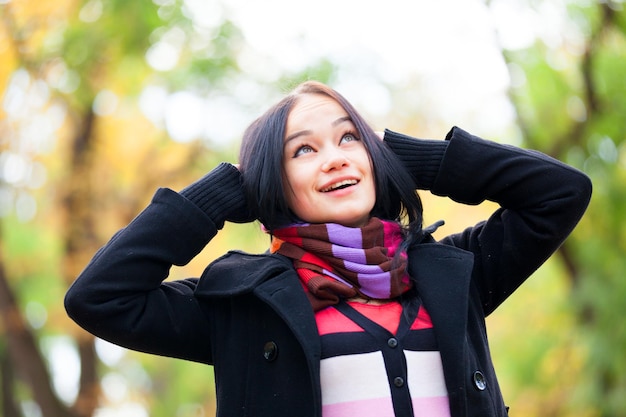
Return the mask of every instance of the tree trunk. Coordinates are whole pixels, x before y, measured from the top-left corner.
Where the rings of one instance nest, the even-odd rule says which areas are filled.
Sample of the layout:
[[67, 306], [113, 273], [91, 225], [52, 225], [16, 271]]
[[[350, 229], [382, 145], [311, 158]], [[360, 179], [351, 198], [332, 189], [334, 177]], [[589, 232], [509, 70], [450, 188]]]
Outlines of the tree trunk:
[[[28, 326], [23, 316], [10, 287], [6, 274], [2, 257], [2, 252], [0, 247], [0, 318], [6, 335], [7, 351], [11, 360], [11, 364], [32, 391], [33, 398], [41, 409], [42, 417], [75, 417], [73, 413], [61, 402], [52, 388], [50, 375], [43, 357], [38, 348], [33, 332]], [[11, 389], [5, 387], [3, 382], [3, 390]], [[3, 372], [3, 379], [6, 377]]]
[[11, 359], [7, 351], [7, 346], [2, 346], [2, 350], [0, 353], [0, 375], [1, 379], [0, 381], [1, 395], [0, 402], [2, 406], [1, 410], [4, 417], [22, 417], [14, 393], [13, 385], [14, 375], [13, 367]]
[[[83, 115], [80, 124], [81, 128], [75, 136], [70, 146], [68, 158], [69, 162], [67, 178], [63, 183], [66, 187], [61, 194], [63, 198], [59, 207], [64, 213], [65, 223], [62, 231], [65, 250], [63, 274], [65, 282], [70, 285], [82, 270], [95, 251], [99, 243], [96, 235], [93, 203], [94, 197], [91, 172], [93, 159], [94, 125], [95, 117], [90, 105]], [[80, 417], [90, 417], [98, 406], [99, 386], [99, 381], [97, 373], [97, 358], [94, 347], [94, 337], [84, 331], [77, 339], [81, 365], [79, 392], [73, 408]]]

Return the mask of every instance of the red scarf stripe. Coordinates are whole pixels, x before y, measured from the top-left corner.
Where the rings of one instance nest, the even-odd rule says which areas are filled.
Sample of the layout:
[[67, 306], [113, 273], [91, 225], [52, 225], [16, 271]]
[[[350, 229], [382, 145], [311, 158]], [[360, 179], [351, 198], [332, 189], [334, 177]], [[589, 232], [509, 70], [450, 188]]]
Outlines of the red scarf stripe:
[[323, 259], [309, 252], [304, 252], [300, 260], [303, 263], [314, 265], [316, 265], [323, 269], [332, 270], [333, 268], [330, 264]]

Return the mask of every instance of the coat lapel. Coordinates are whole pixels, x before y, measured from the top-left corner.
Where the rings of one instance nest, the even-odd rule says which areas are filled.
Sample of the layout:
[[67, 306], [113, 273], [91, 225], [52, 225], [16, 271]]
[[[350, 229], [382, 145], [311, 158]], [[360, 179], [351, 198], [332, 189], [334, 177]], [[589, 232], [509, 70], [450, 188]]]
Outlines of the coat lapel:
[[254, 292], [256, 296], [266, 302], [290, 327], [303, 348], [310, 348], [313, 353], [319, 356], [320, 348], [320, 343], [312, 307], [303, 290], [299, 280], [290, 260], [280, 255], [254, 255], [233, 251], [209, 265], [203, 274], [196, 287], [195, 294], [200, 297], [230, 297], [246, 293]]
[[[237, 251], [233, 251], [209, 265], [198, 282], [195, 293], [200, 297], [230, 297], [251, 292], [273, 309], [276, 313], [289, 327], [305, 352], [316, 399], [315, 404], [321, 405], [320, 369], [321, 344], [312, 307], [303, 290], [297, 275], [290, 260], [280, 255], [252, 255]], [[321, 410], [314, 410], [313, 415], [321, 415]]]
[[409, 273], [416, 282], [418, 292], [432, 320], [443, 362], [445, 379], [449, 394], [451, 406], [458, 410], [463, 410], [465, 406], [465, 396], [463, 392], [465, 388], [464, 374], [465, 338], [459, 336], [466, 333], [468, 308], [469, 286], [473, 263], [473, 254], [458, 248], [436, 244], [422, 244], [417, 246], [409, 252]]
[[302, 288], [295, 271], [292, 269], [264, 282], [255, 288], [254, 291], [258, 298], [264, 301], [273, 308], [276, 312], [289, 326], [300, 343], [307, 352], [311, 353], [313, 359], [319, 361], [321, 349], [319, 337], [312, 307]]
[[[308, 362], [309, 376], [311, 380], [315, 398], [314, 404], [321, 405], [320, 371], [321, 343], [312, 307], [293, 268], [262, 283], [254, 289], [255, 296], [266, 302], [288, 325], [305, 352], [305, 356]], [[315, 409], [312, 415], [321, 415], [321, 410]]]

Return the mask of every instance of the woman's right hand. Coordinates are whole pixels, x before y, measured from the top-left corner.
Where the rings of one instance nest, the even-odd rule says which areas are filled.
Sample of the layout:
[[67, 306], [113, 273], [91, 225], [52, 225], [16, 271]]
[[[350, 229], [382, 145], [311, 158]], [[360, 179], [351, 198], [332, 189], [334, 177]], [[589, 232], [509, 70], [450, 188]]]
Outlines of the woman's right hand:
[[256, 216], [253, 210], [254, 206], [249, 205], [246, 199], [242, 184], [242, 175], [237, 166], [229, 163], [222, 163], [199, 180], [191, 184], [180, 192], [185, 197], [195, 204], [211, 218], [220, 230], [225, 220], [236, 223], [246, 223], [256, 220]]
[[243, 183], [242, 179], [242, 175], [239, 164], [231, 164], [239, 171], [239, 181], [240, 187], [238, 191], [242, 194], [245, 205], [239, 205], [234, 209], [227, 213], [225, 220], [230, 222], [237, 223], [248, 223], [257, 220], [258, 216], [256, 215], [252, 205], [247, 201], [243, 188], [241, 185]]

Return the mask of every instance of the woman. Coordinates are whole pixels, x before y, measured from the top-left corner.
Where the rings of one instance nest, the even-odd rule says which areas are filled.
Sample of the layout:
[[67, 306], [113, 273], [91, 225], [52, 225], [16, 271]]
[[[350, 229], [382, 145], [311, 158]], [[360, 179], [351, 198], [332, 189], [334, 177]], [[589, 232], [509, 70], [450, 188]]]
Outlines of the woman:
[[[454, 127], [444, 141], [418, 140], [387, 130], [382, 141], [343, 97], [323, 84], [307, 81], [249, 126], [243, 138], [239, 167], [224, 163], [179, 193], [160, 188], [150, 205], [98, 252], [67, 293], [65, 305], [70, 316], [85, 329], [102, 338], [132, 349], [214, 365], [219, 416], [503, 416], [507, 414], [490, 357], [484, 318], [493, 311], [558, 248], [580, 219], [590, 199], [591, 183], [584, 174], [542, 154], [486, 141]], [[247, 222], [259, 219], [273, 239], [268, 254], [228, 253], [208, 266], [200, 278], [163, 283], [171, 266], [187, 264], [227, 222]], [[422, 208], [414, 189], [424, 189], [467, 205], [492, 200], [501, 206], [487, 221], [436, 242], [431, 235], [434, 228], [421, 228]]]

